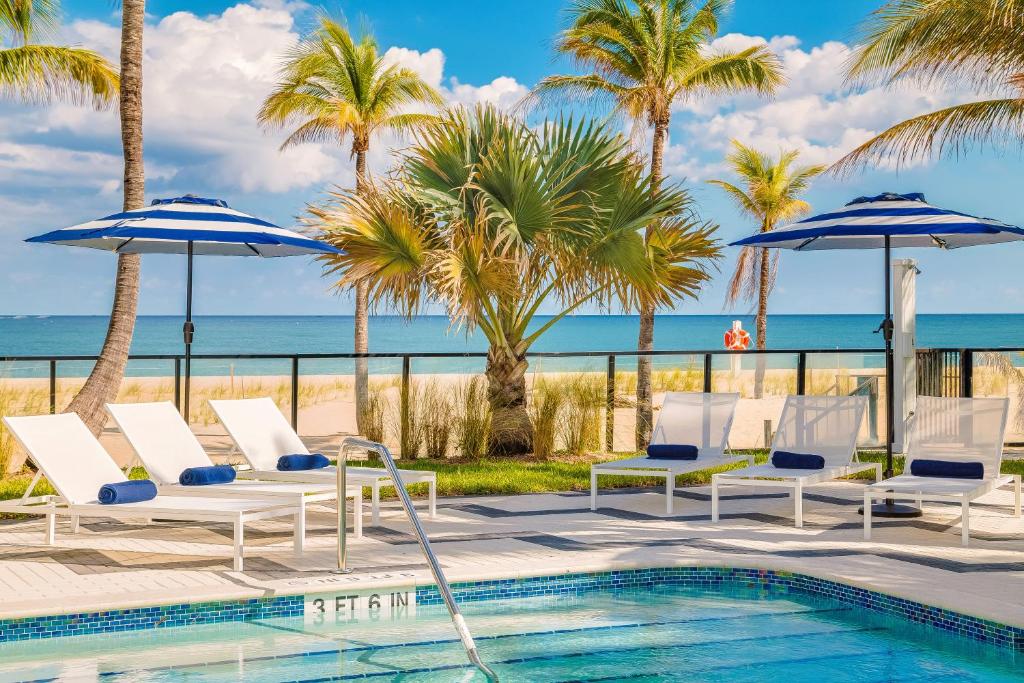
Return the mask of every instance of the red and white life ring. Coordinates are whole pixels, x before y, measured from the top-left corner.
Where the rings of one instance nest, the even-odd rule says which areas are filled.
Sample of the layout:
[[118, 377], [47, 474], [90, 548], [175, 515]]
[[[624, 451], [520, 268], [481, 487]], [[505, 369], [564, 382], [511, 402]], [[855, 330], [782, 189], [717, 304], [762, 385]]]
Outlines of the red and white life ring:
[[750, 347], [751, 339], [749, 333], [743, 330], [739, 321], [735, 321], [732, 328], [726, 331], [724, 335], [724, 345], [727, 350], [746, 350]]

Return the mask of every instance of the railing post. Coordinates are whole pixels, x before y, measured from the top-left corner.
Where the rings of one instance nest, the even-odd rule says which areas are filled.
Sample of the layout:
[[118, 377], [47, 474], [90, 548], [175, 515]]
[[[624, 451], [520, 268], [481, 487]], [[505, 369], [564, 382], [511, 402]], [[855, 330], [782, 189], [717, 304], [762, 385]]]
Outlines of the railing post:
[[400, 400], [400, 439], [401, 451], [400, 456], [404, 458], [414, 456], [416, 454], [406, 452], [407, 440], [409, 436], [410, 418], [410, 387], [411, 359], [409, 355], [402, 356], [402, 366]]
[[181, 361], [180, 357], [174, 357], [174, 403], [179, 412], [181, 411]]
[[712, 390], [712, 353], [705, 353], [703, 361], [703, 391], [709, 394]]
[[54, 358], [49, 361], [49, 405], [50, 413], [52, 414], [56, 413], [56, 374], [57, 362]]
[[969, 398], [973, 397], [973, 352], [969, 349], [961, 349], [960, 354], [960, 396], [964, 398]]
[[615, 355], [609, 355], [607, 361], [606, 390], [606, 413], [605, 436], [606, 452], [613, 452], [614, 446], [614, 420], [615, 416], [614, 412], [615, 404]]
[[797, 373], [796, 394], [800, 396], [805, 395], [806, 391], [806, 369], [807, 353], [802, 351], [797, 354]]
[[294, 431], [298, 432], [299, 393], [299, 357], [293, 356], [291, 360], [291, 424]]

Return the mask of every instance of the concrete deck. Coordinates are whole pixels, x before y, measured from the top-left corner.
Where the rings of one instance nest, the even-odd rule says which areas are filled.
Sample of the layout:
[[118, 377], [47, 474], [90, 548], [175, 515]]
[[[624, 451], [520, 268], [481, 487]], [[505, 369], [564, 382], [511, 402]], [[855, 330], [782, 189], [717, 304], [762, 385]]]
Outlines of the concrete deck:
[[[795, 571], [860, 586], [1016, 626], [1024, 626], [1024, 521], [1012, 515], [1012, 492], [1001, 489], [972, 505], [972, 546], [960, 547], [958, 506], [927, 506], [924, 518], [908, 520], [876, 520], [872, 542], [862, 541], [862, 520], [857, 511], [864, 487], [849, 481], [815, 486], [805, 494], [805, 528], [794, 529], [789, 496], [770, 488], [726, 490], [720, 524], [711, 524], [707, 488], [678, 489], [675, 514], [666, 518], [662, 493], [634, 490], [602, 493], [600, 510], [591, 512], [586, 494], [553, 494], [442, 499], [437, 519], [424, 522], [450, 580], [457, 581], [637, 567], [692, 565], [751, 567]], [[85, 522], [77, 535], [61, 523], [56, 547], [43, 546], [43, 523], [37, 520], [0, 522], [0, 618], [82, 612], [193, 601], [245, 598], [433, 582], [401, 508], [386, 504], [380, 527], [366, 527], [366, 538], [349, 542], [351, 575], [335, 576], [335, 512], [323, 507], [310, 512], [307, 550], [301, 558], [292, 555], [290, 524], [274, 520], [254, 524], [247, 532], [246, 572], [231, 572], [231, 531], [226, 525], [188, 526], [171, 523], [146, 526], [104, 521]]]

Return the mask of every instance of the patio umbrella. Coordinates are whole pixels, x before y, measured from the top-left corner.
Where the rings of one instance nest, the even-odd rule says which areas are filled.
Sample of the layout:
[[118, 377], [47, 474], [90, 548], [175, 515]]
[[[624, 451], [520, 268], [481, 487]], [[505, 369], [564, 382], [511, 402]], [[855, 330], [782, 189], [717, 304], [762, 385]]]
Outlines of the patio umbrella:
[[[878, 330], [882, 332], [885, 345], [885, 376], [887, 416], [886, 460], [886, 477], [892, 476], [892, 441], [894, 428], [893, 363], [893, 326], [891, 308], [891, 249], [901, 247], [934, 247], [947, 249], [1020, 240], [1024, 240], [1024, 229], [987, 218], [982, 218], [929, 205], [921, 193], [900, 194], [885, 193], [875, 196], [857, 198], [837, 210], [814, 216], [769, 232], [761, 232], [731, 244], [737, 246], [791, 249], [797, 251], [836, 249], [884, 249], [884, 276], [885, 316]], [[887, 502], [874, 507], [871, 513], [882, 516], [914, 516], [921, 513], [916, 508]]]
[[27, 242], [57, 244], [92, 248], [124, 253], [187, 254], [186, 309], [183, 336], [185, 348], [184, 413], [187, 418], [189, 409], [191, 362], [191, 348], [194, 332], [192, 309], [193, 255], [277, 257], [340, 252], [332, 246], [230, 208], [223, 200], [186, 195], [182, 197], [154, 200], [149, 207], [116, 213], [99, 219], [29, 238]]

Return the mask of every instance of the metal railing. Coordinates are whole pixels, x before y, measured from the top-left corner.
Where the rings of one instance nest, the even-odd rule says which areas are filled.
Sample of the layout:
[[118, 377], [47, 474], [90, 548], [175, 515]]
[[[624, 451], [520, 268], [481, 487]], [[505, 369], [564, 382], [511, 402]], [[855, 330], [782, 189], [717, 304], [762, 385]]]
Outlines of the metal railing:
[[[715, 357], [768, 355], [793, 357], [795, 364], [795, 394], [806, 394], [809, 362], [811, 357], [863, 354], [878, 355], [884, 352], [878, 348], [815, 348], [810, 349], [777, 349], [740, 351], [712, 350], [598, 351], [531, 352], [526, 355], [531, 362], [546, 359], [603, 359], [606, 376], [605, 423], [605, 447], [612, 451], [614, 410], [617, 393], [616, 381], [617, 359], [630, 360], [642, 356], [653, 358], [679, 356], [693, 358], [692, 367], [703, 372], [703, 391], [712, 391]], [[288, 361], [290, 376], [290, 419], [293, 427], [298, 431], [299, 412], [300, 364], [304, 361], [396, 360], [401, 362], [400, 429], [408, 425], [410, 386], [413, 361], [431, 359], [475, 359], [486, 362], [486, 352], [431, 352], [413, 353], [386, 352], [382, 353], [208, 354], [192, 354], [193, 361]], [[1002, 348], [960, 348], [918, 349], [919, 394], [973, 396], [974, 355], [986, 353], [1024, 353], [1024, 347]], [[0, 363], [37, 363], [46, 365], [49, 382], [49, 408], [52, 413], [57, 411], [57, 384], [59, 364], [67, 362], [95, 362], [97, 355], [21, 355], [17, 356], [0, 356]], [[173, 361], [173, 401], [180, 408], [182, 404], [182, 354], [140, 354], [130, 356], [128, 361]]]
[[488, 681], [498, 682], [498, 676], [480, 659], [474, 640], [455, 600], [448, 582], [436, 556], [405, 486], [401, 485], [400, 472], [389, 450], [385, 445], [355, 437], [345, 437], [340, 447], [338, 463], [338, 492], [339, 518], [337, 543], [339, 571], [346, 573], [351, 571], [347, 565], [347, 552], [345, 515], [346, 487], [346, 455], [349, 450], [360, 449], [377, 453], [382, 459], [393, 482], [400, 501], [411, 523], [420, 546], [426, 558], [434, 580], [451, 617], [454, 626], [471, 663], [481, 671]]

